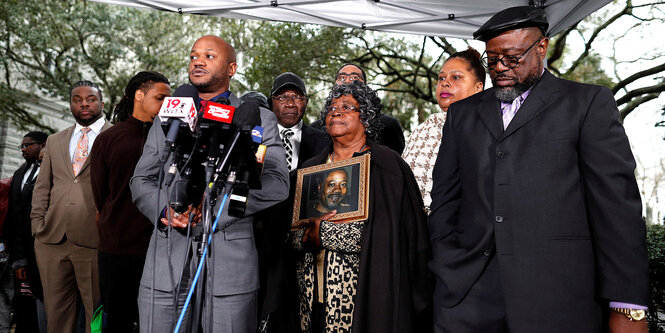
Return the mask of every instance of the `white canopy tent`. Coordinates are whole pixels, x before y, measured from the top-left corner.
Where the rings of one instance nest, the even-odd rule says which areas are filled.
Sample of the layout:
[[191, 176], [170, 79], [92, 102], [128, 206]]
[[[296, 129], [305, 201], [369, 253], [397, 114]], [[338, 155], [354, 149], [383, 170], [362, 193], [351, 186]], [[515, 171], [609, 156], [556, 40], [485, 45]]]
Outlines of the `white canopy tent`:
[[99, 2], [168, 11], [236, 18], [306, 23], [333, 26], [412, 34], [472, 39], [472, 33], [493, 15], [499, 11], [512, 6], [535, 5], [545, 8], [550, 25], [549, 35], [555, 35], [610, 2], [610, 0], [458, 0], [198, 0], [194, 1], [180, 0], [92, 0]]

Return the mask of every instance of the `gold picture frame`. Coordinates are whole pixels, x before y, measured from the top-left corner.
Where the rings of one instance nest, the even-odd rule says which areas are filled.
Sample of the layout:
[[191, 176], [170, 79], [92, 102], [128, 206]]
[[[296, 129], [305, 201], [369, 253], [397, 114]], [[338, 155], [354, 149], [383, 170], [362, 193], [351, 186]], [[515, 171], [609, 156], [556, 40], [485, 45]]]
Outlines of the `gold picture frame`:
[[307, 224], [310, 218], [320, 216], [333, 209], [337, 210], [337, 214], [328, 220], [332, 222], [340, 223], [367, 220], [369, 212], [369, 177], [370, 153], [340, 161], [323, 164], [297, 170], [297, 180], [295, 192], [292, 222], [293, 227]]

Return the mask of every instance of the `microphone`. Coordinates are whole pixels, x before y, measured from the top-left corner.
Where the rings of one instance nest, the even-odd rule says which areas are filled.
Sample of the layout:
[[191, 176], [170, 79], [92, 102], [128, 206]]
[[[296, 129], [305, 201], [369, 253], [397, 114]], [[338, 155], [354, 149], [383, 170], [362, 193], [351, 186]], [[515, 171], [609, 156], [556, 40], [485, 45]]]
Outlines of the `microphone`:
[[210, 136], [207, 146], [208, 151], [207, 156], [207, 161], [205, 171], [205, 182], [208, 183], [213, 179], [213, 172], [223, 148], [222, 137], [224, 130], [230, 129], [236, 107], [222, 103], [228, 103], [228, 99], [222, 98], [221, 103], [210, 101], [206, 101], [202, 102], [203, 107], [201, 128], [205, 128], [209, 132]]
[[257, 165], [257, 159], [264, 160], [265, 148], [262, 153], [257, 153], [263, 139], [263, 129], [261, 126], [260, 109], [256, 103], [249, 101], [242, 104], [238, 109], [232, 123], [236, 126], [238, 135], [242, 135], [241, 144], [238, 148], [239, 159], [237, 167], [237, 177], [234, 183], [229, 200], [229, 208], [228, 212], [230, 216], [239, 217], [244, 217], [250, 188], [260, 188], [260, 173], [262, 169], [262, 164]]
[[190, 132], [194, 132], [196, 127], [197, 119], [196, 105], [194, 101], [198, 101], [198, 92], [192, 85], [182, 85], [175, 90], [174, 96], [165, 98], [158, 114], [166, 133], [165, 148], [162, 154], [162, 161], [166, 161], [175, 148], [175, 143], [180, 132], [180, 128], [185, 126], [189, 127]]
[[247, 101], [240, 105], [237, 112], [235, 117], [232, 122], [235, 127], [239, 129], [245, 128], [249, 130], [258, 125], [259, 126], [261, 125], [260, 110], [258, 105], [253, 101]]
[[251, 133], [252, 137], [252, 140], [254, 144], [254, 148], [257, 165], [260, 174], [262, 173], [265, 160], [265, 156], [267, 148], [268, 147], [262, 144], [263, 138], [263, 133], [264, 129], [259, 126], [255, 126]]

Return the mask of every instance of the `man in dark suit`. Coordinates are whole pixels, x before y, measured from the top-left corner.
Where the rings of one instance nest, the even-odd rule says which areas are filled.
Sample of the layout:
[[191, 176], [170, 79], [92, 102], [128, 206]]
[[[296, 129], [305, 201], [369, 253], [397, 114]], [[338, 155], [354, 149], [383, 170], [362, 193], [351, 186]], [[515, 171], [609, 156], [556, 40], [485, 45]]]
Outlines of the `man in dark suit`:
[[285, 147], [286, 153], [287, 165], [292, 174], [306, 160], [312, 157], [321, 151], [325, 145], [326, 140], [326, 136], [324, 132], [306, 125], [302, 121], [308, 102], [305, 85], [301, 78], [290, 72], [286, 72], [277, 76], [274, 81], [270, 96], [271, 108], [277, 118], [280, 137]]
[[[293, 210], [293, 200], [296, 181], [296, 171], [305, 161], [319, 153], [325, 146], [328, 141], [325, 133], [318, 129], [305, 125], [302, 119], [308, 103], [308, 99], [304, 82], [295, 74], [288, 71], [277, 76], [274, 80], [270, 95], [271, 108], [277, 119], [280, 137], [285, 148], [287, 166], [290, 172], [290, 185], [289, 198], [272, 209], [265, 212], [256, 227], [257, 231], [257, 247], [259, 251], [261, 286], [260, 299], [262, 299], [260, 308], [259, 319], [263, 320], [260, 327], [267, 332], [288, 331], [287, 324], [288, 318], [281, 316], [289, 311], [276, 312], [280, 307], [285, 308], [284, 301], [288, 299], [288, 291], [287, 276], [288, 272], [284, 242], [290, 227]], [[270, 314], [270, 321], [266, 320]]]
[[31, 233], [31, 226], [30, 217], [32, 194], [35, 181], [40, 170], [40, 152], [44, 148], [48, 135], [39, 131], [33, 131], [25, 135], [19, 148], [25, 161], [13, 175], [9, 197], [9, 209], [3, 232], [3, 237], [7, 243], [10, 254], [10, 263], [15, 272], [14, 276], [15, 280], [14, 315], [17, 332], [39, 332], [38, 322], [38, 305], [41, 319], [45, 319], [42, 289], [34, 251], [34, 240]]
[[444, 136], [433, 175], [432, 212], [428, 221], [434, 254], [430, 266], [437, 279], [434, 301], [435, 326], [436, 332], [600, 332], [609, 329], [614, 332], [647, 332], [643, 309], [648, 301], [648, 269], [645, 239], [645, 224], [641, 217], [640, 197], [634, 174], [635, 163], [610, 89], [555, 78], [543, 66], [549, 40], [545, 35], [548, 25], [543, 9], [525, 6], [510, 8], [496, 14], [473, 35], [486, 43], [486, 63], [494, 87], [451, 105], [443, 131]]
[[[379, 137], [377, 143], [387, 146], [401, 155], [405, 147], [405, 140], [402, 127], [397, 119], [382, 112], [378, 117], [383, 127]], [[340, 68], [336, 74], [335, 83], [337, 85], [350, 83], [357, 80], [366, 83], [366, 73], [360, 66], [350, 63], [346, 63]]]
[[[89, 323], [100, 298], [97, 260], [98, 232], [95, 220], [96, 211], [92, 193], [88, 155], [98, 134], [112, 126], [103, 117], [103, 102], [101, 89], [91, 81], [78, 81], [72, 87], [70, 94], [70, 109], [76, 121], [74, 125], [48, 137], [46, 144], [46, 150], [33, 192], [31, 217], [32, 233], [35, 239], [35, 253], [42, 283], [49, 333], [73, 332], [75, 328], [79, 295], [85, 312], [85, 322]], [[90, 332], [90, 325], [86, 325], [86, 332]]]
[[[377, 143], [387, 146], [401, 155], [405, 148], [405, 140], [402, 127], [397, 119], [387, 114], [382, 113], [378, 116], [382, 126], [381, 132], [378, 138]], [[366, 84], [366, 73], [360, 66], [350, 63], [346, 63], [337, 71], [335, 78], [335, 85], [348, 84], [354, 81], [360, 81]], [[325, 131], [325, 125], [321, 119], [312, 124], [312, 127]]]

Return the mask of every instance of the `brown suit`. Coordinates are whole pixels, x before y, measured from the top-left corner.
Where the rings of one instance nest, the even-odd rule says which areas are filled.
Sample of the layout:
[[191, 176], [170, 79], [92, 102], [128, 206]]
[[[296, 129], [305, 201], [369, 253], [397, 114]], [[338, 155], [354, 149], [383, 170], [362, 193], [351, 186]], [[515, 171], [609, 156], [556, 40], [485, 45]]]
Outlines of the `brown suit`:
[[[89, 159], [86, 160], [78, 175], [74, 177], [69, 150], [69, 142], [75, 127], [73, 126], [48, 137], [46, 144], [46, 151], [41, 165], [41, 169], [34, 188], [31, 213], [32, 231], [35, 241], [35, 251], [44, 291], [44, 298], [48, 323], [48, 332], [73, 332], [76, 320], [77, 308], [77, 288], [86, 312], [86, 322], [90, 322], [94, 308], [100, 300], [99, 293], [97, 258], [97, 248], [99, 239], [95, 217], [96, 211], [90, 181]], [[102, 131], [111, 127], [111, 123], [105, 122]], [[86, 331], [90, 332], [89, 324]]]

